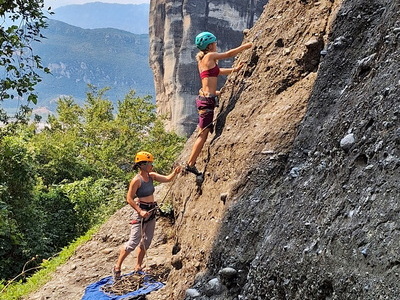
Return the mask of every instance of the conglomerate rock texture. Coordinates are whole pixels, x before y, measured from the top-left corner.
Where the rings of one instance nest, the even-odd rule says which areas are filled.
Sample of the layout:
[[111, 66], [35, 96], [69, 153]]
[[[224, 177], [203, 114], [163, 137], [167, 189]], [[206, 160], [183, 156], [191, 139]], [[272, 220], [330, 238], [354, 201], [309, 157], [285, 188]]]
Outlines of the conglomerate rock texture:
[[[150, 7], [149, 33], [150, 39], [150, 65], [154, 72], [154, 78], [156, 93], [156, 101], [159, 114], [165, 116], [167, 126], [186, 136], [190, 136], [196, 128], [197, 122], [197, 112], [193, 103], [201, 85], [196, 63], [195, 56], [198, 51], [194, 44], [195, 35], [203, 31], [209, 31], [214, 33], [218, 39], [219, 50], [223, 51], [240, 45], [243, 39], [243, 30], [252, 27], [259, 16], [268, 0], [150, 0]], [[228, 66], [232, 65], [232, 60], [225, 60], [220, 66]], [[219, 80], [220, 87], [226, 80], [222, 76]]]
[[[172, 260], [177, 267], [170, 274], [165, 299], [318, 299], [398, 299], [400, 294], [400, 152], [400, 79], [399, 72], [400, 50], [400, 12], [399, 1], [382, 0], [306, 1], [285, 1], [271, 0], [260, 18], [245, 39], [254, 43], [254, 47], [237, 58], [247, 64], [242, 73], [231, 76], [225, 84], [214, 135], [206, 146], [198, 162], [198, 167], [205, 171], [206, 178], [201, 188], [190, 188], [190, 175], [178, 180], [172, 188], [177, 210], [177, 235]], [[184, 162], [194, 141], [194, 134], [181, 158]], [[235, 274], [226, 277], [226, 268]]]

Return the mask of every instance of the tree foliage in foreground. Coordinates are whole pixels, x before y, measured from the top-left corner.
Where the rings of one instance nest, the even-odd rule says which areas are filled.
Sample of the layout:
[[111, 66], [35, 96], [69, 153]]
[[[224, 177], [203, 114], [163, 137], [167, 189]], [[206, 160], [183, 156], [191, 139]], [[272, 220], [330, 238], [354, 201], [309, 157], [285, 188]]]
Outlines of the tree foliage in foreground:
[[167, 173], [183, 146], [183, 139], [175, 134], [164, 131], [161, 120], [157, 119], [154, 106], [148, 97], [140, 98], [132, 91], [115, 107], [103, 94], [107, 91], [93, 88], [87, 95], [87, 100], [81, 107], [71, 98], [59, 98], [57, 115], [49, 118], [47, 126], [38, 133], [35, 124], [10, 124], [0, 129], [0, 279], [8, 279], [20, 272], [24, 264], [32, 258], [38, 256], [38, 261], [52, 256], [69, 243], [103, 220], [124, 204], [127, 184], [134, 174], [132, 170], [133, 157], [137, 151], [144, 150], [152, 152], [156, 156], [155, 169], [162, 173]]
[[[41, 29], [46, 28], [46, 17], [44, 14], [44, 0], [27, 0], [21, 1], [11, 0], [2, 0], [0, 7], [0, 75], [0, 101], [17, 97], [21, 100], [25, 95], [28, 102], [37, 103], [37, 96], [34, 91], [34, 86], [42, 80], [37, 71], [42, 70], [46, 73], [49, 73], [49, 69], [42, 66], [41, 58], [33, 53], [31, 43], [44, 38], [41, 34]], [[0, 108], [0, 122], [8, 123], [8, 117], [4, 110]], [[27, 108], [26, 104], [21, 109], [23, 113]], [[20, 114], [21, 113], [17, 113], [17, 118]]]

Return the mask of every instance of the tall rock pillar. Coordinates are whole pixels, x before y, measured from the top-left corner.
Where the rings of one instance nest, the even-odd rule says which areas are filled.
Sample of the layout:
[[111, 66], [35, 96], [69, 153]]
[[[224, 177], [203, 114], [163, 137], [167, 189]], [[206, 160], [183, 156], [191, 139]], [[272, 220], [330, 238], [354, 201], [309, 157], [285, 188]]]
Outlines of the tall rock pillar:
[[[172, 129], [182, 135], [188, 136], [195, 130], [197, 123], [197, 112], [195, 108], [195, 98], [201, 85], [196, 63], [195, 56], [198, 51], [194, 44], [194, 37], [202, 31], [211, 31], [217, 36], [219, 52], [241, 45], [243, 38], [243, 30], [252, 27], [254, 23], [261, 14], [264, 6], [269, 0], [150, 0], [150, 9], [149, 31], [150, 39], [150, 65], [153, 71], [155, 84], [157, 109], [158, 114], [166, 117], [168, 129]], [[220, 66], [230, 66], [233, 61], [223, 61]], [[223, 85], [225, 78], [219, 77], [219, 86]]]

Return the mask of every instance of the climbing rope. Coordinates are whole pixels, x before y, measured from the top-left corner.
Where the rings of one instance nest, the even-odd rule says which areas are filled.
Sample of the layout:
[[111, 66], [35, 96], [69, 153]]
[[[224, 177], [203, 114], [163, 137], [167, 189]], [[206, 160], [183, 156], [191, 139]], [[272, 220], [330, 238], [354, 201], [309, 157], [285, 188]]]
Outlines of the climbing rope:
[[106, 293], [120, 296], [121, 295], [125, 295], [131, 292], [143, 287], [147, 282], [152, 281], [166, 282], [168, 276], [170, 272], [170, 268], [163, 266], [159, 267], [151, 270], [151, 274], [142, 272], [134, 272], [134, 273], [122, 276], [121, 279], [115, 282], [106, 284], [100, 288]]

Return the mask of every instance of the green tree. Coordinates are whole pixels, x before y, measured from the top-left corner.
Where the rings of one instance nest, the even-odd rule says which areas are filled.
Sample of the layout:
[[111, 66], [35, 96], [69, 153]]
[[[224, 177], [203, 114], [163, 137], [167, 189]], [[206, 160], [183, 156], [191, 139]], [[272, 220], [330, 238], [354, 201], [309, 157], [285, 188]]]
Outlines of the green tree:
[[87, 98], [83, 108], [83, 117], [81, 137], [83, 144], [81, 151], [81, 155], [102, 175], [107, 177], [115, 175], [109, 167], [113, 165], [110, 156], [110, 145], [114, 140], [118, 140], [118, 132], [113, 125], [114, 118], [113, 113], [114, 108], [112, 102], [104, 97], [107, 89], [96, 90], [98, 89], [91, 87], [91, 91], [87, 93]]
[[[124, 171], [128, 170], [132, 165], [135, 153], [143, 149], [145, 141], [148, 137], [151, 130], [157, 118], [155, 110], [156, 106], [151, 101], [151, 96], [141, 97], [136, 96], [135, 91], [130, 91], [125, 97], [123, 101], [118, 101], [117, 108], [117, 112], [114, 123], [116, 128], [118, 128], [119, 136], [117, 143], [115, 141], [113, 147], [114, 150], [112, 159], [116, 162], [119, 170]], [[125, 171], [121, 176], [127, 175]]]
[[149, 149], [156, 158], [155, 165], [155, 169], [159, 172], [165, 174], [171, 172], [172, 163], [174, 163], [176, 158], [182, 151], [185, 140], [185, 138], [179, 136], [172, 132], [166, 131], [163, 124], [161, 119], [156, 119], [154, 123], [150, 130], [148, 135], [143, 141], [142, 145], [143, 149]]
[[115, 209], [120, 208], [124, 198], [123, 195], [125, 192], [125, 186], [105, 178], [95, 179], [91, 177], [86, 177], [84, 179], [63, 185], [62, 190], [74, 206], [74, 210], [77, 216], [76, 229], [79, 234], [83, 234], [94, 225], [101, 223], [105, 218], [115, 211]]
[[49, 122], [52, 128], [57, 128], [55, 127], [62, 128], [71, 130], [74, 129], [80, 129], [83, 121], [83, 109], [79, 105], [75, 103], [74, 99], [71, 97], [63, 97], [58, 100], [57, 105], [57, 110], [56, 110], [58, 117], [57, 119], [53, 117], [51, 120], [59, 122], [59, 124]]
[[33, 141], [35, 150], [35, 160], [37, 164], [37, 171], [45, 186], [49, 186], [62, 183], [63, 182], [71, 182], [79, 180], [96, 172], [95, 166], [92, 165], [80, 154], [82, 149], [81, 141], [74, 131], [69, 131], [55, 130], [50, 132], [46, 131], [34, 137]]
[[127, 184], [134, 174], [132, 167], [134, 154], [141, 149], [152, 152], [156, 158], [155, 169], [161, 173], [167, 173], [183, 146], [184, 139], [171, 132], [165, 131], [162, 120], [158, 119], [150, 97], [138, 98], [132, 90], [115, 108], [112, 102], [105, 98], [106, 89], [98, 90], [94, 88], [88, 94], [87, 101], [80, 107], [72, 98], [61, 98], [58, 102], [57, 115], [50, 117], [46, 129], [36, 132], [34, 124], [12, 123], [0, 128], [0, 280], [19, 273], [23, 265], [33, 257], [48, 258], [92, 226], [101, 222], [117, 209], [126, 204], [125, 199]]
[[10, 275], [21, 270], [23, 264], [32, 253], [30, 248], [36, 248], [30, 242], [35, 240], [39, 242], [37, 238], [41, 231], [31, 231], [32, 226], [36, 221], [38, 213], [35, 209], [34, 202], [34, 189], [36, 181], [33, 157], [25, 140], [20, 136], [6, 136], [1, 138], [0, 143], [0, 255], [2, 263], [0, 265], [0, 273], [4, 276]]
[[48, 188], [43, 188], [38, 191], [36, 207], [42, 212], [41, 219], [37, 221], [35, 225], [40, 224], [43, 235], [41, 247], [43, 247], [34, 253], [42, 255], [41, 257], [47, 258], [52, 256], [62, 248], [69, 244], [74, 239], [79, 235], [79, 227], [80, 221], [76, 212], [74, 209], [74, 204], [63, 189], [63, 185], [55, 185]]
[[67, 97], [58, 99], [57, 106], [57, 115], [48, 117], [48, 126], [41, 132], [35, 135], [32, 139], [32, 147], [35, 148], [35, 156], [39, 175], [46, 187], [59, 184], [62, 182], [71, 182], [79, 180], [96, 172], [94, 167], [81, 155], [84, 146], [82, 138], [83, 132], [83, 108], [76, 104], [72, 98]]
[[[0, 80], [0, 101], [11, 98], [27, 96], [26, 100], [35, 104], [37, 103], [37, 96], [34, 92], [34, 87], [41, 79], [38, 70], [42, 70], [49, 74], [49, 69], [42, 66], [40, 57], [32, 52], [31, 43], [34, 41], [38, 41], [43, 37], [40, 32], [46, 25], [46, 17], [44, 14], [44, 0], [30, 0], [18, 1], [2, 0], [0, 7], [0, 17], [2, 25], [9, 24], [5, 26], [0, 26], [0, 70], [4, 74]], [[3, 109], [0, 109], [0, 121], [8, 122], [7, 116]], [[25, 104], [17, 115], [19, 117], [29, 110]]]

